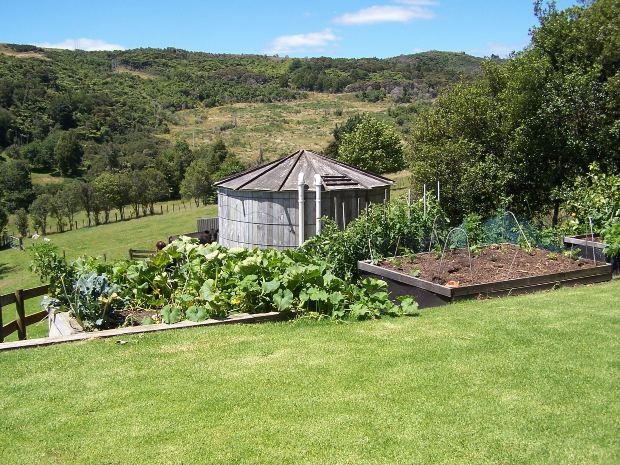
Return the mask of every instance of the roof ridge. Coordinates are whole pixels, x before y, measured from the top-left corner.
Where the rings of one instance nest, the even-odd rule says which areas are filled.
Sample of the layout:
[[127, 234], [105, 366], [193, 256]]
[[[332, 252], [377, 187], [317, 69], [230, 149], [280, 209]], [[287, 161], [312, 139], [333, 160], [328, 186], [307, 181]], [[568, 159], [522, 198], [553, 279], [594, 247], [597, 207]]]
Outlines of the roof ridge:
[[287, 157], [287, 159], [296, 155], [297, 153], [297, 158], [287, 173], [277, 190], [280, 191], [286, 182], [288, 178], [292, 172], [299, 162], [300, 158], [304, 151], [303, 149], [299, 149], [299, 150], [292, 154], [291, 156]]
[[320, 154], [316, 153], [314, 154], [325, 160], [331, 161], [339, 166], [347, 168], [359, 173], [372, 177], [379, 180], [386, 181], [393, 183], [394, 181], [388, 178], [370, 172], [353, 166], [340, 161], [340, 160], [333, 158], [327, 157]]

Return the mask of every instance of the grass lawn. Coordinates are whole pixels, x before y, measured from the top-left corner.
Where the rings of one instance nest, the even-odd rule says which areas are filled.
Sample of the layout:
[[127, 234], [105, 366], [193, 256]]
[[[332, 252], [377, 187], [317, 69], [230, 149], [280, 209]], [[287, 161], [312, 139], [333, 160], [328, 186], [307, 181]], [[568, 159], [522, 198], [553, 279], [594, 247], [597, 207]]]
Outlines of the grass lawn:
[[[60, 249], [65, 251], [68, 259], [75, 258], [83, 254], [99, 256], [106, 255], [109, 260], [128, 258], [128, 248], [143, 248], [154, 249], [158, 240], [166, 241], [170, 235], [196, 231], [196, 218], [217, 216], [217, 205], [195, 207], [193, 203], [185, 202], [186, 209], [171, 211], [162, 215], [150, 216], [88, 228], [82, 228], [48, 236]], [[37, 276], [29, 271], [30, 255], [27, 251], [11, 250], [0, 250], [0, 294], [11, 292], [16, 289], [33, 287], [41, 284]], [[47, 336], [47, 321], [28, 327], [28, 338]], [[2, 310], [5, 323], [15, 318], [14, 305]], [[39, 311], [39, 299], [27, 300], [27, 313]], [[24, 244], [27, 248], [31, 243], [32, 239], [25, 239]], [[15, 340], [16, 335], [12, 334], [6, 341]], [[175, 201], [176, 206], [181, 202]]]
[[609, 283], [502, 299], [469, 302], [424, 311], [421, 317], [354, 323], [299, 322], [187, 330], [124, 338], [126, 344], [103, 340], [0, 354], [0, 463], [13, 464], [157, 464], [162, 463], [291, 464], [620, 464], [620, 330], [620, 280]]

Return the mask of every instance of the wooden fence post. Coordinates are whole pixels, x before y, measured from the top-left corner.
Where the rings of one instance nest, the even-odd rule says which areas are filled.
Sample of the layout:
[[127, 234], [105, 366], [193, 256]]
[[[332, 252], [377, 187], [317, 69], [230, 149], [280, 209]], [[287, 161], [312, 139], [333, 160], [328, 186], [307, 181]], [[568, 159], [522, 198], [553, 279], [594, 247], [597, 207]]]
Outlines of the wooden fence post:
[[3, 311], [2, 306], [0, 301], [0, 343], [4, 342], [3, 327]]
[[26, 338], [25, 307], [22, 292], [24, 292], [20, 289], [15, 291], [15, 295], [16, 315], [17, 316], [16, 321], [18, 329], [18, 340], [25, 340]]

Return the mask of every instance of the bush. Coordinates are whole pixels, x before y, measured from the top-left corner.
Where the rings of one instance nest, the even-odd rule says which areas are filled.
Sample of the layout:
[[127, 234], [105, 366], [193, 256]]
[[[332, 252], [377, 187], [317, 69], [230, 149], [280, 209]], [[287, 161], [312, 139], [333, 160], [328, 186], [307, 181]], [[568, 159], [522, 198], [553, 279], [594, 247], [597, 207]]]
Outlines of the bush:
[[566, 199], [565, 208], [570, 217], [570, 221], [579, 232], [589, 232], [589, 218], [592, 218], [594, 231], [599, 231], [611, 225], [615, 218], [620, 217], [620, 174], [604, 174], [597, 163], [590, 165], [588, 175], [577, 177], [575, 181], [566, 191]]

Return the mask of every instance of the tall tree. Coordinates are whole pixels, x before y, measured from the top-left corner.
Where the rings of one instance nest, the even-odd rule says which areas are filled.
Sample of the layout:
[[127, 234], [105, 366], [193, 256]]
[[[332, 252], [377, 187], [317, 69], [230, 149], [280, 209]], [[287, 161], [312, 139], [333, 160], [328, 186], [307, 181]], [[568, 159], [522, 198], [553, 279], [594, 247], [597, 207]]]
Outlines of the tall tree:
[[65, 131], [59, 138], [55, 147], [54, 153], [56, 159], [57, 167], [61, 174], [68, 176], [74, 176], [78, 174], [83, 155], [83, 149], [77, 135], [74, 131]]
[[27, 163], [22, 160], [11, 160], [4, 162], [0, 162], [0, 198], [5, 209], [10, 212], [20, 208], [26, 208], [34, 198], [34, 194], [30, 171]]
[[33, 225], [36, 231], [44, 235], [47, 233], [47, 223], [53, 200], [52, 196], [48, 194], [41, 194], [31, 203], [29, 210]]
[[457, 85], [439, 97], [435, 104], [417, 122], [410, 141], [412, 175], [418, 184], [436, 178], [442, 181], [444, 205], [455, 219], [469, 211], [488, 213], [503, 204], [528, 215], [553, 209], [553, 223], [557, 222], [561, 199], [561, 187], [586, 172], [590, 163], [597, 162], [608, 171], [620, 170], [620, 132], [618, 128], [620, 109], [619, 48], [620, 4], [615, 0], [598, 0], [558, 11], [552, 2], [545, 8], [540, 1], [534, 5], [541, 24], [532, 30], [532, 41], [528, 48], [502, 63], [490, 61], [483, 68], [483, 75], [473, 83]]
[[392, 127], [368, 114], [365, 114], [352, 132], [345, 134], [338, 149], [338, 158], [362, 169], [377, 173], [383, 173], [401, 170], [404, 166], [403, 146], [400, 138]]
[[185, 176], [181, 184], [180, 191], [183, 198], [189, 199], [193, 199], [196, 205], [199, 206], [201, 201], [206, 204], [209, 196], [211, 195], [213, 191], [209, 167], [206, 161], [200, 160], [195, 160], [188, 168], [186, 171]]

